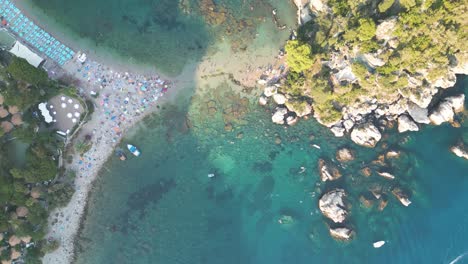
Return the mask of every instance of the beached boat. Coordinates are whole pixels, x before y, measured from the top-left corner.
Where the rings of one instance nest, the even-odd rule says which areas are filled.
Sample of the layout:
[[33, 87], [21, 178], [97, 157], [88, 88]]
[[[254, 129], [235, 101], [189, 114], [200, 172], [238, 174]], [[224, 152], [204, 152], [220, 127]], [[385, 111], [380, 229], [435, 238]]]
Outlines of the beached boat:
[[138, 148], [133, 145], [129, 144], [128, 143], [127, 147], [130, 152], [135, 156], [139, 156], [141, 154]]

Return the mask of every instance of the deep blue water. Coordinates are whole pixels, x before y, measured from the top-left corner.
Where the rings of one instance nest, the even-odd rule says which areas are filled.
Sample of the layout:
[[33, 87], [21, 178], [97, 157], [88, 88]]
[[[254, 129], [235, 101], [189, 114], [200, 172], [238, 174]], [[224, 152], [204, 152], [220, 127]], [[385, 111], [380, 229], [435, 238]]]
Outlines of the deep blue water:
[[[257, 106], [255, 100], [226, 79], [222, 82], [214, 81], [203, 87], [194, 81], [194, 94], [188, 94], [146, 120], [133, 130], [124, 143], [132, 142], [141, 148], [143, 155], [124, 162], [114, 159], [109, 161], [96, 183], [90, 199], [86, 220], [78, 240], [77, 263], [119, 263], [206, 264], [253, 263], [257, 264], [316, 263], [447, 263], [468, 251], [468, 212], [465, 208], [468, 201], [468, 162], [452, 155], [448, 149], [460, 139], [468, 140], [468, 122], [463, 122], [461, 128], [427, 126], [421, 132], [400, 134], [390, 130], [376, 149], [366, 149], [355, 146], [347, 138], [337, 139], [313, 120], [301, 121], [298, 125], [286, 129], [272, 124], [270, 111]], [[197, 1], [189, 1], [195, 11], [188, 16], [182, 13], [176, 0], [132, 1], [51, 1], [33, 0], [50, 16], [83, 38], [91, 39], [95, 44], [137, 61], [155, 64], [166, 73], [177, 74], [189, 60], [199, 61], [219, 38], [226, 35], [226, 25], [212, 27], [207, 25], [196, 10]], [[356, 238], [348, 243], [337, 242], [329, 236], [325, 220], [318, 211], [318, 196], [332, 187], [346, 188], [352, 206], [349, 224], [356, 232]], [[232, 45], [248, 45], [258, 32], [258, 27], [267, 16], [273, 7], [282, 7], [279, 12], [289, 13], [282, 0], [253, 0], [239, 1], [218, 0], [235, 16], [256, 22], [243, 31], [231, 33]], [[336, 183], [321, 184], [317, 171], [317, 159], [322, 158], [333, 160], [337, 147], [350, 146], [357, 154], [357, 160], [341, 168], [344, 176]], [[377, 185], [387, 190], [398, 185], [409, 191], [413, 202], [408, 208], [404, 207], [389, 193], [389, 205], [381, 213], [375, 206], [368, 210], [360, 205], [359, 196], [368, 193], [368, 189]], [[403, 153], [398, 160], [387, 162], [387, 168], [393, 171], [398, 179], [390, 183], [375, 174], [367, 178], [358, 172], [385, 152], [384, 144]], [[281, 215], [290, 215], [296, 220], [290, 225], [279, 225], [278, 220]], [[468, 81], [465, 77], [456, 84], [468, 96]], [[385, 239], [388, 243], [380, 249], [373, 249], [372, 242]], [[278, 39], [277, 34], [271, 33], [259, 37]], [[233, 131], [225, 132], [225, 123], [233, 124]], [[217, 174], [212, 180], [206, 176], [211, 173]], [[321, 145], [320, 151], [310, 144]], [[254, 6], [255, 12], [251, 13], [250, 5]], [[301, 167], [307, 170], [300, 174]]]

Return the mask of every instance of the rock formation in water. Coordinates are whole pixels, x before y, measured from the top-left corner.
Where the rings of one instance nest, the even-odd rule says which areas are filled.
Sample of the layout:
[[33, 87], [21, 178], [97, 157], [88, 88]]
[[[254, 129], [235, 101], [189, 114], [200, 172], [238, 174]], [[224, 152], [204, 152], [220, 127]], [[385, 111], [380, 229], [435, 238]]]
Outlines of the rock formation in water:
[[345, 221], [348, 214], [347, 207], [345, 203], [345, 199], [346, 195], [345, 191], [342, 189], [335, 189], [326, 193], [320, 198], [319, 203], [319, 208], [323, 215], [335, 223], [342, 223]]
[[327, 181], [333, 181], [339, 179], [342, 175], [339, 170], [338, 167], [333, 164], [322, 159], [319, 159], [318, 164], [319, 173], [322, 181], [324, 182]]

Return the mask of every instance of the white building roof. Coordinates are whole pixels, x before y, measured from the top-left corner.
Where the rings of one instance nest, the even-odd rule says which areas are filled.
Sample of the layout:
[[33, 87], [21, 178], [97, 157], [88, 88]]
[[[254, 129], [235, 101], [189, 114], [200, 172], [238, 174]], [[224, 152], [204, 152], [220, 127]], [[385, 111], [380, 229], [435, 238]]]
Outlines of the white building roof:
[[50, 114], [49, 110], [47, 108], [47, 103], [40, 103], [38, 106], [38, 107], [41, 112], [41, 113], [45, 120], [45, 122], [50, 123], [53, 121], [53, 117]]
[[22, 44], [18, 41], [17, 40], [13, 48], [9, 51], [18, 57], [26, 59], [29, 63], [35, 67], [37, 67], [45, 60], [29, 49], [29, 48]]

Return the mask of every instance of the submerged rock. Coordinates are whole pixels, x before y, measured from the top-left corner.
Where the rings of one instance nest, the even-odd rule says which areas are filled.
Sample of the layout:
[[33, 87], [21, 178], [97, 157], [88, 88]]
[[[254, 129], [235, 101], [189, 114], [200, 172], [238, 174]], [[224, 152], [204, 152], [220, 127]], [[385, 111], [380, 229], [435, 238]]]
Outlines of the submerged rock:
[[353, 230], [347, 227], [340, 227], [336, 228], [330, 228], [329, 230], [332, 237], [339, 240], [344, 240], [346, 241], [352, 239], [352, 238], [354, 234]]
[[377, 172], [378, 174], [379, 175], [387, 179], [394, 180], [395, 178], [395, 176], [387, 172]]
[[328, 181], [333, 181], [339, 179], [342, 175], [336, 166], [329, 164], [324, 160], [323, 159], [319, 159], [318, 163], [319, 173], [320, 173], [321, 179], [323, 182]]
[[380, 202], [378, 208], [379, 211], [383, 211], [388, 204], [388, 200], [387, 197], [383, 196], [381, 200], [380, 198]]
[[407, 194], [403, 192], [403, 190], [397, 187], [392, 190], [392, 194], [399, 200], [401, 204], [407, 207], [408, 206], [412, 203], [411, 202], [409, 199]]
[[351, 140], [357, 144], [366, 147], [375, 147], [375, 145], [379, 142], [381, 138], [381, 134], [377, 127], [376, 127], [371, 123], [366, 123], [354, 128], [351, 133]]
[[347, 148], [342, 148], [338, 150], [336, 154], [336, 159], [341, 162], [348, 162], [354, 160], [354, 155], [353, 151]]
[[398, 119], [398, 131], [401, 133], [408, 131], [418, 131], [419, 129], [419, 128], [416, 123], [411, 120], [407, 115], [400, 115]]
[[400, 152], [393, 150], [391, 150], [387, 152], [385, 156], [386, 156], [387, 159], [392, 158], [398, 158], [400, 156]]
[[452, 153], [453, 153], [459, 157], [463, 158], [468, 160], [468, 147], [462, 142], [461, 142], [456, 145], [451, 147], [450, 149]]
[[341, 223], [345, 221], [348, 214], [347, 208], [344, 201], [346, 194], [343, 189], [335, 189], [326, 193], [320, 198], [319, 203], [319, 208], [323, 215], [331, 220], [336, 223]]
[[369, 167], [365, 167], [361, 169], [360, 172], [366, 177], [368, 177], [372, 175], [372, 171]]

